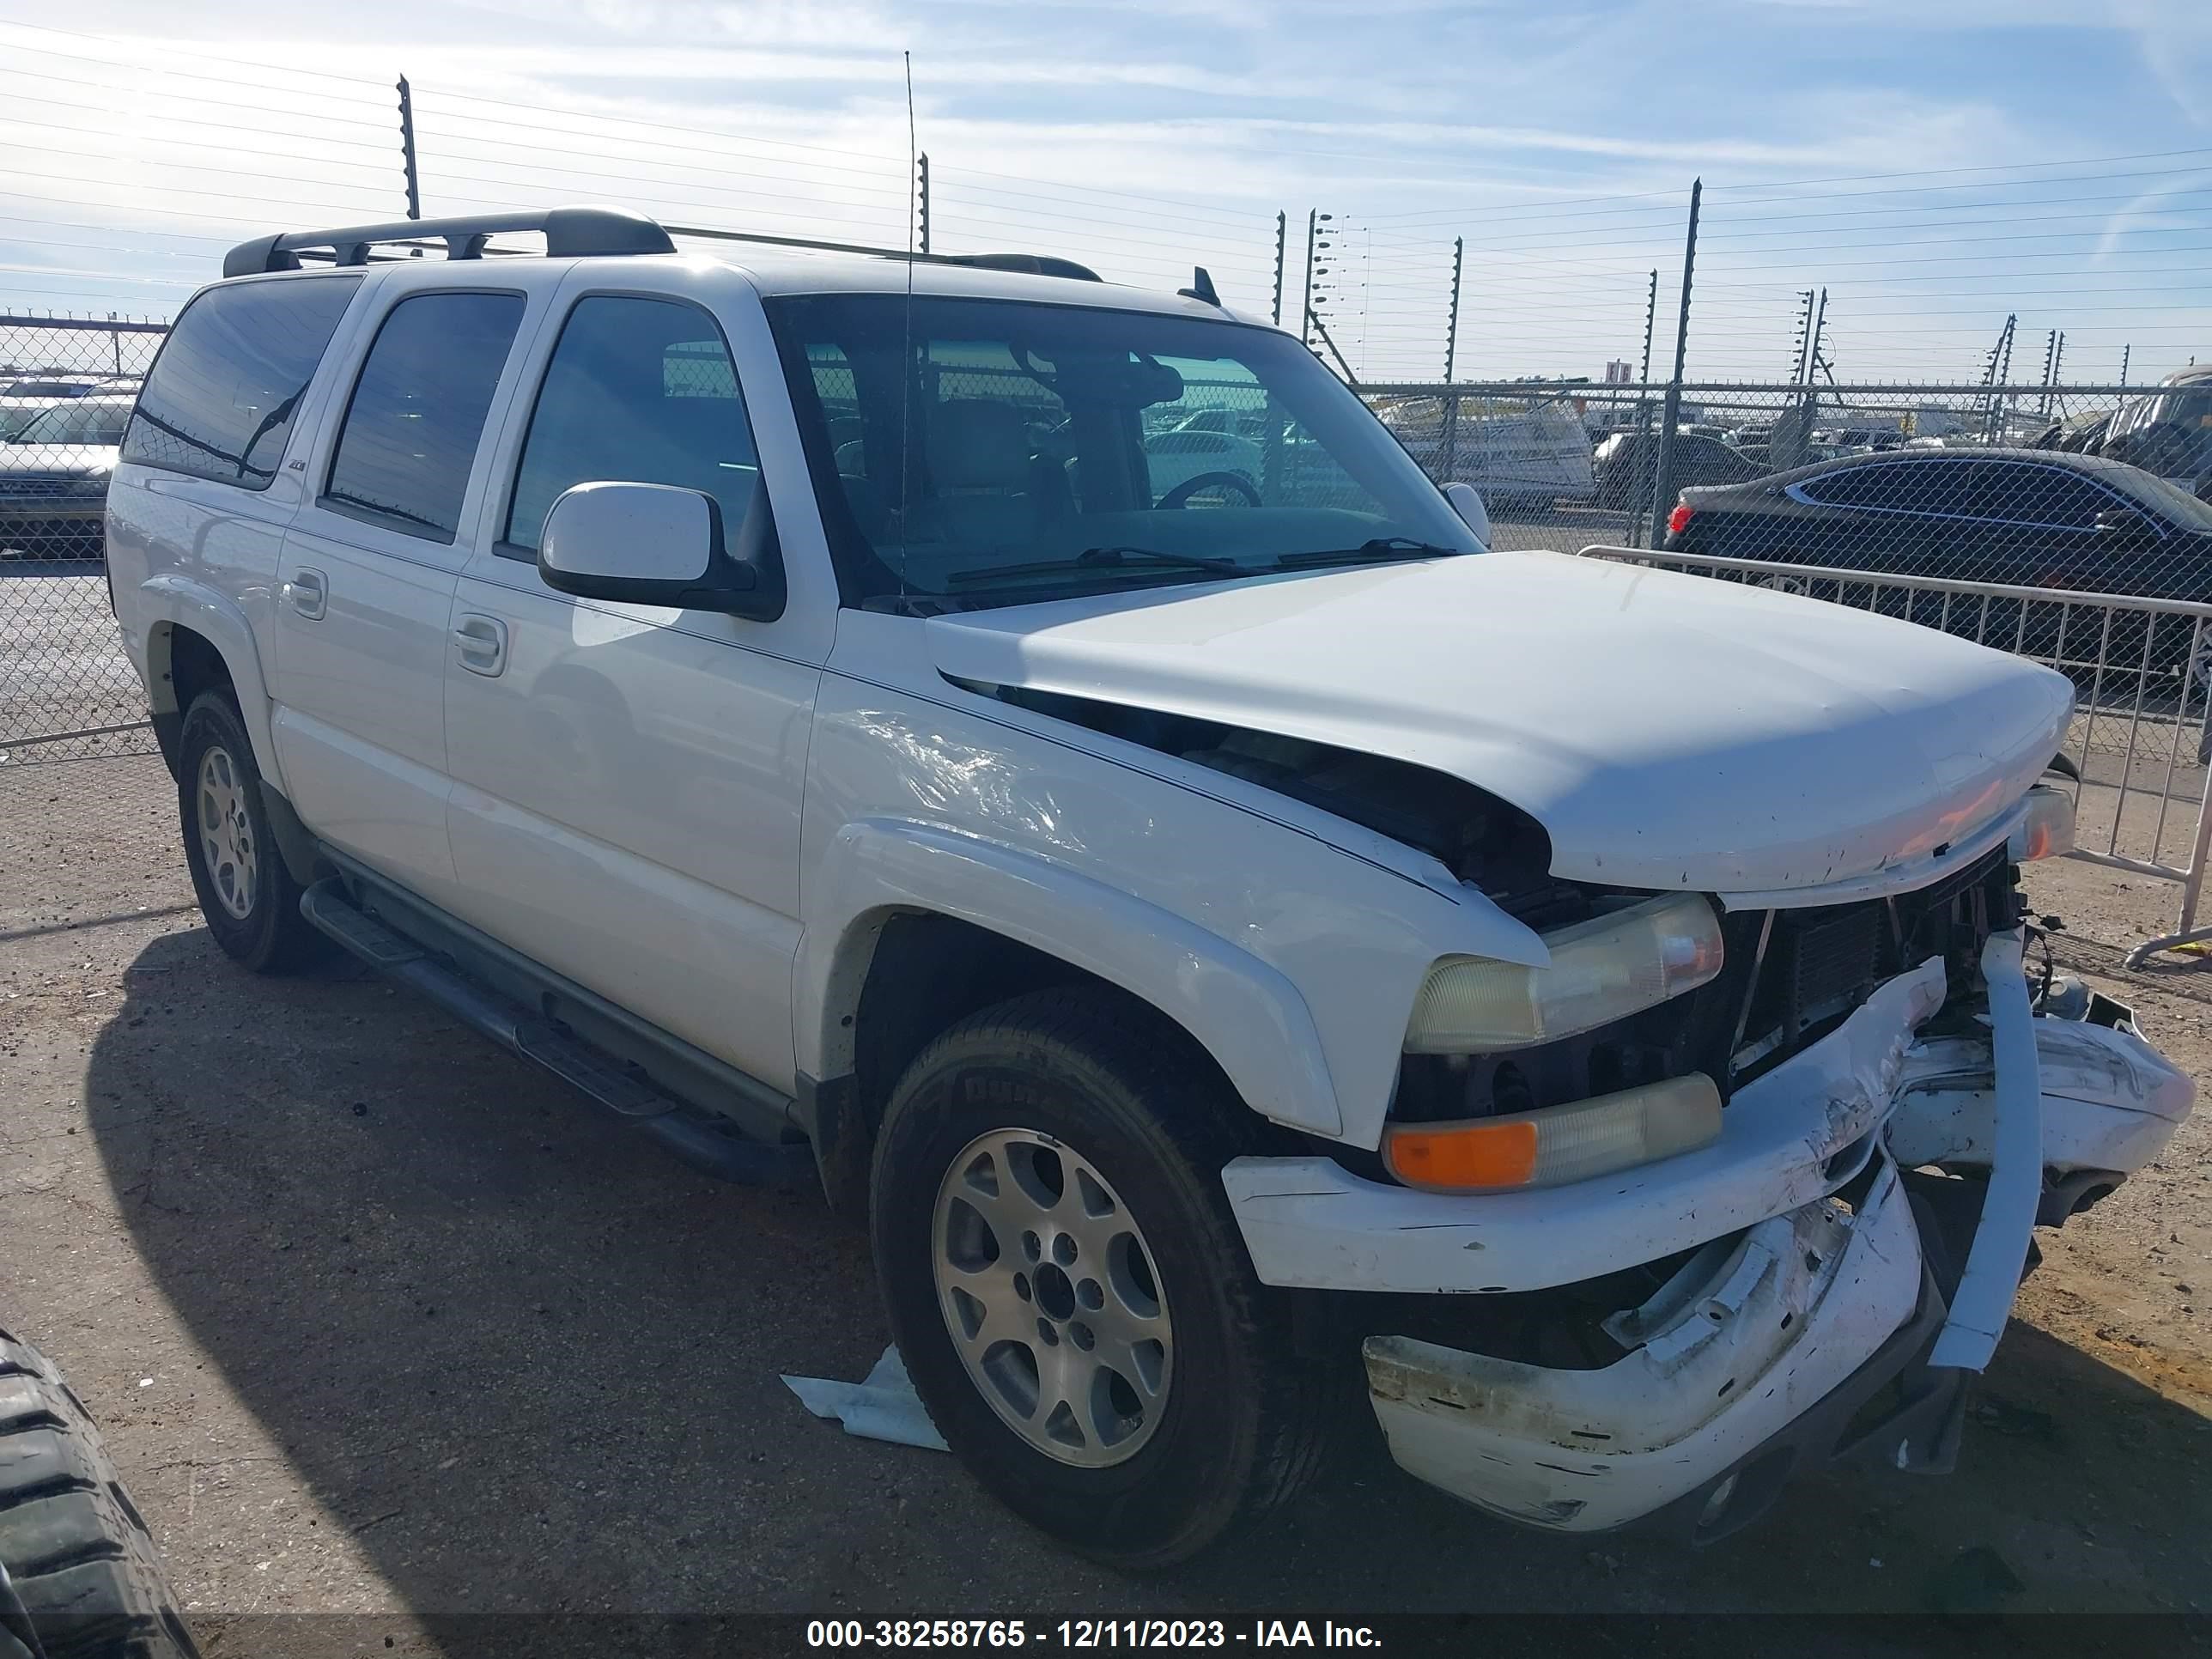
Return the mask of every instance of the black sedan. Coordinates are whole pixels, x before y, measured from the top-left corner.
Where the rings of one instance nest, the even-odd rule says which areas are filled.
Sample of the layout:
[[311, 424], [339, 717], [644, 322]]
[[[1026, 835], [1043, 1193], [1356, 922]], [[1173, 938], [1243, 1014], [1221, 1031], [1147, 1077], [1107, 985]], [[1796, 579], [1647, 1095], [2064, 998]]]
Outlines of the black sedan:
[[[2137, 468], [2100, 458], [2047, 450], [1988, 449], [1888, 453], [1840, 459], [1734, 485], [1685, 489], [1668, 523], [1667, 550], [1972, 582], [2212, 602], [2212, 507]], [[1990, 598], [1960, 600], [1888, 589], [1878, 597], [1881, 608], [2040, 656], [2062, 655], [2069, 666], [2103, 659], [2116, 666], [2171, 667], [2189, 658], [2195, 630], [2190, 623], [2162, 618], [2148, 642], [2139, 621], [2116, 614], [2113, 635], [2102, 637], [2102, 614]], [[1841, 585], [1799, 577], [1772, 583], [1865, 602], [1865, 592], [1841, 592]]]

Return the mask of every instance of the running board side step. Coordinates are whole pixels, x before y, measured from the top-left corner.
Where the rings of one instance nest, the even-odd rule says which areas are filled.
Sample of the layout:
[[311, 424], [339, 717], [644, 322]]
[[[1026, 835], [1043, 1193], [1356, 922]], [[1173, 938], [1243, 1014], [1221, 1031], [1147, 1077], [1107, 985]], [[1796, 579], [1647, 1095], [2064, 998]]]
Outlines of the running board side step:
[[351, 902], [340, 879], [319, 881], [301, 895], [302, 917], [361, 961], [424, 996], [484, 1036], [541, 1067], [654, 1139], [687, 1164], [709, 1176], [747, 1185], [794, 1188], [811, 1184], [817, 1178], [811, 1148], [804, 1143], [772, 1143], [748, 1135], [736, 1121], [665, 1093], [640, 1073], [570, 1033], [484, 988]]

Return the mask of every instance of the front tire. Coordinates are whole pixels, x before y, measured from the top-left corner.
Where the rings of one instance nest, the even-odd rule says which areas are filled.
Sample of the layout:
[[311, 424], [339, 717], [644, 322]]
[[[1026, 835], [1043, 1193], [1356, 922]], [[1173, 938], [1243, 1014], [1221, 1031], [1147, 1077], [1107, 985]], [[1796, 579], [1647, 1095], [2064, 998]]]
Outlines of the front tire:
[[918, 1393], [948, 1444], [988, 1490], [1030, 1522], [1085, 1553], [1123, 1566], [1157, 1567], [1187, 1558], [1292, 1495], [1322, 1454], [1322, 1370], [1294, 1352], [1288, 1295], [1257, 1283], [1219, 1176], [1257, 1121], [1220, 1082], [1203, 1054], [1152, 1012], [1097, 991], [1059, 989], [1016, 999], [959, 1023], [917, 1057], [895, 1090], [878, 1141], [872, 1180], [872, 1242], [892, 1328]]
[[182, 724], [178, 768], [180, 817], [187, 863], [203, 916], [224, 952], [255, 972], [278, 974], [297, 971], [328, 956], [330, 945], [300, 914], [301, 886], [291, 876], [276, 845], [249, 738], [235, 706], [225, 693], [209, 690], [193, 700]]

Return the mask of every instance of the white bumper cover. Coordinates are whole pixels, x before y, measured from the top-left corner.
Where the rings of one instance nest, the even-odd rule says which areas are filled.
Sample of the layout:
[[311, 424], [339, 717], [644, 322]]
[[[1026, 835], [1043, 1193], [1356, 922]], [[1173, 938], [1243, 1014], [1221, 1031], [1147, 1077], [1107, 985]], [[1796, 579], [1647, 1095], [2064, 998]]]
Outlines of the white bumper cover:
[[1915, 1312], [1923, 1276], [1911, 1210], [1893, 1169], [1886, 1165], [1856, 1215], [1832, 1199], [1757, 1224], [1718, 1253], [1702, 1251], [1645, 1306], [1619, 1320], [1641, 1344], [1610, 1367], [1579, 1371], [1544, 1369], [1395, 1337], [1370, 1337], [1364, 1347], [1372, 1401], [1396, 1462], [1419, 1478], [1509, 1518], [1557, 1530], [1604, 1530], [1647, 1515], [1707, 1484], [1783, 1431], [1850, 1377]]
[[[2087, 1168], [2121, 1177], [2157, 1153], [2191, 1107], [2192, 1085], [2131, 1030], [2030, 1018], [2017, 934], [1991, 938], [1982, 961], [1992, 992], [1989, 1035], [1915, 1038], [1945, 996], [1942, 963], [1934, 960], [1885, 984], [1835, 1032], [1735, 1094], [1715, 1146], [1621, 1175], [1547, 1191], [1456, 1198], [1365, 1182], [1328, 1159], [1238, 1159], [1224, 1177], [1261, 1278], [1278, 1285], [1404, 1291], [1528, 1291], [1567, 1284], [1697, 1249], [1650, 1301], [1605, 1322], [1625, 1357], [1599, 1370], [1555, 1370], [1386, 1334], [1364, 1344], [1371, 1399], [1396, 1461], [1415, 1475], [1491, 1511], [1548, 1529], [1601, 1531], [1678, 1503], [1730, 1530], [1754, 1487], [1776, 1485], [1796, 1462], [1837, 1453], [1854, 1407], [1894, 1378], [1910, 1405], [1868, 1437], [1870, 1448], [1900, 1468], [1947, 1467], [1958, 1372], [1985, 1365], [2016, 1291], [2046, 1177]], [[1987, 1176], [1980, 1221], [1946, 1309], [1897, 1169], [1926, 1163]], [[1876, 1164], [1854, 1206], [1831, 1195]]]

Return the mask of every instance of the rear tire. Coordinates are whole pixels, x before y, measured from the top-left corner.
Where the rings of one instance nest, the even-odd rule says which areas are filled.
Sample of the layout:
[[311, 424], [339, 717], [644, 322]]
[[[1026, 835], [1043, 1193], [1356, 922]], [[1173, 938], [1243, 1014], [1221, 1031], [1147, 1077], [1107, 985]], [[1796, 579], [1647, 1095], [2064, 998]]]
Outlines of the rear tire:
[[125, 1491], [85, 1407], [41, 1354], [0, 1329], [0, 1656], [43, 1653], [45, 1659], [198, 1659], [143, 1520]]
[[294, 973], [328, 957], [332, 947], [299, 913], [302, 889], [286, 867], [273, 832], [252, 748], [236, 706], [226, 692], [210, 690], [196, 697], [185, 715], [179, 739], [178, 772], [180, 819], [187, 863], [203, 916], [224, 952], [256, 973]]
[[[916, 1390], [949, 1445], [987, 1489], [1033, 1524], [1084, 1553], [1125, 1567], [1159, 1567], [1189, 1557], [1290, 1498], [1310, 1475], [1324, 1449], [1325, 1369], [1295, 1350], [1290, 1295], [1257, 1282], [1219, 1176], [1259, 1124], [1187, 1037], [1149, 1010], [1091, 989], [1058, 989], [1024, 996], [970, 1017], [944, 1034], [914, 1061], [893, 1092], [874, 1154], [871, 1231], [890, 1322]], [[993, 1302], [981, 1335], [955, 1340], [966, 1285]], [[1103, 1357], [1149, 1348], [1144, 1378], [1108, 1374]], [[962, 1194], [974, 1199], [958, 1247], [951, 1243]], [[1053, 1410], [1053, 1398], [1075, 1400], [1075, 1412]], [[1043, 1199], [1032, 1177], [1048, 1164]], [[1019, 1395], [1035, 1395], [1024, 1425]]]

